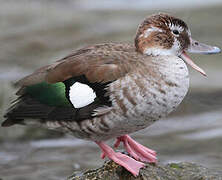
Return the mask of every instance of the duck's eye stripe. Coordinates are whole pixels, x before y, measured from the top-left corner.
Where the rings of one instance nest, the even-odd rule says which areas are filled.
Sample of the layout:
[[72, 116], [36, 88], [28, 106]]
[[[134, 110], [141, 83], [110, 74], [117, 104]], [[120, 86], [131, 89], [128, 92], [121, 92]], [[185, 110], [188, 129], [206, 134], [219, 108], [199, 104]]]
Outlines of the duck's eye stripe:
[[179, 25], [171, 24], [169, 24], [169, 27], [171, 31], [177, 30], [179, 33], [185, 30], [184, 29], [184, 28]]
[[81, 108], [88, 105], [92, 103], [96, 97], [96, 94], [91, 87], [85, 84], [81, 84], [83, 83], [75, 82], [71, 87], [70, 85], [69, 96], [71, 102], [75, 108]]
[[150, 32], [163, 32], [163, 30], [159, 28], [151, 26], [151, 28], [150, 26], [147, 30], [146, 29], [142, 35], [146, 38], [152, 33]]

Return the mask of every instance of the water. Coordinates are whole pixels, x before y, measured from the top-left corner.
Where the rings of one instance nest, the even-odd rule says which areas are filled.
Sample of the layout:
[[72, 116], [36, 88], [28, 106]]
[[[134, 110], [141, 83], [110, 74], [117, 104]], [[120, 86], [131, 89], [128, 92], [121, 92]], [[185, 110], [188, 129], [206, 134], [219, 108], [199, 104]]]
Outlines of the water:
[[[41, 178], [46, 179], [63, 179], [69, 175], [75, 170], [77, 171], [89, 168], [96, 168], [102, 165], [103, 161], [99, 159], [100, 153], [99, 148], [94, 143], [69, 137], [53, 139], [34, 140], [23, 142], [5, 142], [1, 144], [1, 149], [0, 154], [1, 158], [0, 167], [0, 173], [2, 177], [7, 177], [7, 179], [29, 179], [31, 176], [33, 180]], [[222, 110], [181, 117], [174, 117], [158, 122], [149, 128], [140, 132], [135, 133], [133, 137], [143, 144], [155, 149], [158, 153], [159, 162], [162, 163], [187, 161], [201, 164], [211, 168], [220, 170], [221, 168], [222, 157], [221, 152], [222, 148], [221, 144], [222, 120]], [[109, 144], [114, 143], [111, 140]]]
[[221, 0], [213, 0], [209, 1], [209, 0], [204, 1], [200, 0], [192, 1], [194, 0], [183, 0], [185, 1], [170, 0], [164, 1], [166, 0], [157, 0], [153, 1], [141, 0], [138, 2], [136, 4], [134, 0], [126, 0], [118, 1], [120, 0], [109, 1], [105, 1], [105, 3], [100, 3], [103, 1], [99, 0], [95, 1], [86, 0], [82, 0], [84, 1], [79, 1], [74, 3], [84, 10], [121, 10], [125, 9], [130, 10], [130, 9], [137, 10], [146, 10], [161, 9], [180, 8], [185, 8], [203, 7], [211, 5], [215, 5], [222, 4]]
[[[53, 1], [1, 0], [0, 13], [0, 39], [1, 43], [0, 50], [0, 81], [1, 85], [0, 92], [0, 118], [13, 98], [12, 94], [15, 92], [12, 82], [30, 73], [35, 69], [63, 57], [75, 49], [85, 45], [111, 41], [116, 42], [123, 41], [132, 42], [138, 23], [146, 16], [156, 11], [152, 8], [164, 6], [166, 1], [156, 0], [151, 6], [149, 1], [142, 1], [135, 3], [129, 0], [124, 5], [125, 1], [93, 1], [88, 0], [78, 1]], [[221, 79], [222, 55], [209, 56], [197, 55], [192, 57], [208, 74], [207, 79], [191, 69], [191, 90], [179, 109], [169, 117], [140, 132], [134, 133], [133, 137], [141, 143], [157, 151], [160, 163], [187, 161], [198, 163], [211, 168], [222, 169], [222, 145], [221, 141], [222, 133], [222, 86]], [[48, 180], [64, 179], [76, 170], [84, 170], [88, 168], [96, 168], [102, 165], [104, 161], [99, 159], [100, 149], [92, 142], [84, 141], [59, 133], [39, 128], [16, 126], [8, 128], [0, 128], [0, 178], [9, 180], [50, 179]], [[182, 18], [190, 25], [193, 37], [203, 42], [222, 47], [221, 1], [196, 1], [192, 9], [170, 9], [176, 6], [189, 8], [191, 0], [179, 2], [172, 0], [167, 2], [169, 5], [166, 11]], [[206, 7], [208, 2], [212, 4], [217, 3], [217, 7]], [[109, 144], [113, 143], [112, 139]]]

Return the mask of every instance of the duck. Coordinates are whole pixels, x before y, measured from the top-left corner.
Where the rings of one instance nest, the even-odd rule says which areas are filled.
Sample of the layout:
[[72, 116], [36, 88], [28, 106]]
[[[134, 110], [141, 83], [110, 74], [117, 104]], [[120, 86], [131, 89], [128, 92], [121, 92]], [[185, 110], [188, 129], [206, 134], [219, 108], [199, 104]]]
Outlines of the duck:
[[[75, 137], [95, 142], [100, 148], [102, 153], [101, 158], [107, 157], [111, 160], [123, 167], [135, 176], [138, 176], [140, 169], [144, 167], [146, 163], [157, 163], [157, 156], [155, 151], [149, 148], [144, 146], [131, 138], [129, 134], [143, 129], [151, 125], [158, 120], [163, 118], [176, 109], [185, 97], [189, 88], [189, 75], [187, 65], [189, 65], [203, 75], [206, 76], [204, 70], [194, 63], [187, 53], [215, 54], [221, 51], [218, 47], [204, 44], [192, 39], [190, 30], [185, 22], [180, 19], [165, 13], [159, 13], [148, 16], [139, 26], [136, 33], [134, 44], [126, 43], [104, 43], [88, 46], [74, 51], [67, 56], [51, 64], [40, 68], [15, 83], [19, 90], [15, 93], [18, 97], [4, 115], [5, 119], [1, 126], [8, 127], [16, 124], [27, 125], [34, 125], [38, 128], [43, 127], [71, 134]], [[117, 139], [113, 146], [116, 148], [122, 143], [128, 154], [117, 152], [110, 146], [104, 142], [113, 138]]]

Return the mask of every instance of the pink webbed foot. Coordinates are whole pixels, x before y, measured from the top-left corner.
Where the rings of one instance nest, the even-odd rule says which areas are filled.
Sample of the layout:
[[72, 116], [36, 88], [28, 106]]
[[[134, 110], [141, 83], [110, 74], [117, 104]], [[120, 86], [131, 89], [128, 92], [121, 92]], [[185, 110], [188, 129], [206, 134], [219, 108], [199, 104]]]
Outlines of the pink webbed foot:
[[140, 144], [134, 140], [128, 135], [126, 135], [118, 137], [114, 146], [115, 147], [117, 148], [119, 146], [120, 142], [123, 142], [124, 146], [126, 150], [131, 156], [137, 160], [139, 160], [145, 162], [156, 163], [157, 161], [156, 153], [155, 151], [148, 148]]
[[112, 160], [129, 171], [130, 172], [135, 176], [137, 176], [139, 173], [140, 168], [144, 167], [145, 166], [144, 163], [140, 162], [139, 162], [128, 156], [124, 154], [117, 152], [116, 152], [110, 147], [104, 143], [102, 142], [96, 142], [102, 150], [103, 154], [102, 153], [103, 159], [106, 156], [110, 159]]

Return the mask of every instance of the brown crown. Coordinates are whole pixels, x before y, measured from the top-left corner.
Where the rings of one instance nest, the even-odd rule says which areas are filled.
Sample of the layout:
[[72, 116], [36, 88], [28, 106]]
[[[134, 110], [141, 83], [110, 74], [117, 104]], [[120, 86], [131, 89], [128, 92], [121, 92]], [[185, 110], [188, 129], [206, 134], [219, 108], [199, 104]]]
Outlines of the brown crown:
[[[143, 53], [145, 48], [154, 47], [156, 47], [164, 49], [169, 49], [173, 46], [174, 40], [174, 36], [171, 31], [170, 26], [173, 25], [181, 27], [184, 29], [177, 38], [180, 43], [180, 46], [181, 50], [188, 48], [188, 47], [190, 43], [189, 37], [189, 33], [188, 35], [189, 30], [185, 22], [179, 19], [174, 17], [167, 14], [159, 13], [161, 14], [158, 14], [152, 15], [147, 18], [139, 25], [135, 39], [135, 44], [137, 51]], [[146, 30], [151, 27], [155, 27], [161, 29], [162, 31], [163, 32], [156, 31], [158, 32], [153, 32], [147, 37], [143, 36]]]

